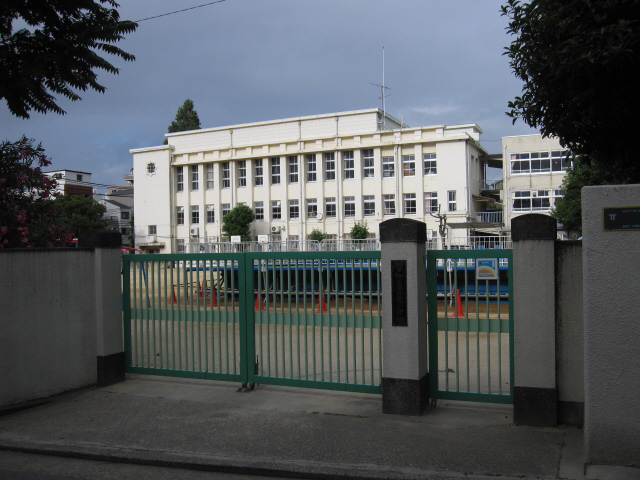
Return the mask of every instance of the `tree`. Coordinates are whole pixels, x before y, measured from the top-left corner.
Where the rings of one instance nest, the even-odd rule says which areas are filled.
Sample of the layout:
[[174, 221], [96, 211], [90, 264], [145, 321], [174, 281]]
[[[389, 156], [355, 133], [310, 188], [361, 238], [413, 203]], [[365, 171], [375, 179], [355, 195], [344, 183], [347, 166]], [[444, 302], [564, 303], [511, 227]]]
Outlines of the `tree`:
[[41, 168], [48, 166], [52, 163], [45, 155], [41, 144], [34, 145], [34, 140], [23, 136], [18, 142], [3, 141], [0, 145], [0, 248], [14, 248], [51, 247], [65, 244], [68, 239], [60, 227], [54, 224], [56, 214], [51, 197], [55, 195], [56, 181], [43, 173]]
[[238, 235], [242, 236], [242, 240], [246, 241], [250, 240], [250, 225], [255, 219], [255, 214], [251, 209], [251, 208], [245, 205], [238, 205], [223, 217], [222, 222], [222, 230], [227, 236]]
[[[506, 51], [515, 75], [525, 82], [521, 94], [508, 104], [514, 123], [519, 117], [531, 127], [538, 128], [543, 135], [558, 137], [562, 145], [570, 150], [577, 172], [569, 171], [571, 188], [578, 189], [581, 181], [596, 182], [600, 184], [640, 183], [640, 162], [636, 160], [635, 146], [636, 128], [635, 115], [640, 105], [640, 91], [631, 79], [636, 77], [637, 67], [640, 62], [640, 0], [571, 0], [564, 2], [552, 0], [533, 0], [524, 4], [521, 0], [509, 0], [502, 8], [502, 13], [510, 19], [507, 31], [516, 37]], [[557, 215], [579, 210], [579, 206], [563, 207], [558, 204]], [[580, 200], [576, 195], [568, 195], [560, 203]], [[592, 169], [588, 175], [582, 168]], [[560, 218], [567, 225], [570, 219]]]
[[96, 229], [106, 229], [108, 225], [103, 216], [107, 208], [90, 197], [85, 197], [81, 195], [61, 195], [53, 201], [57, 216], [56, 222], [58, 226], [68, 233], [75, 237], [83, 230]]
[[[66, 113], [56, 102], [55, 94], [62, 95], [74, 101], [81, 99], [77, 91], [85, 91], [90, 88], [103, 94], [105, 87], [98, 83], [96, 70], [100, 69], [116, 75], [120, 71], [99, 54], [103, 52], [130, 61], [135, 60], [134, 56], [113, 45], [123, 38], [124, 34], [132, 32], [138, 27], [133, 21], [121, 21], [116, 9], [119, 5], [113, 0], [72, 0], [24, 1], [6, 0], [0, 8], [0, 99], [5, 99], [12, 114], [27, 119], [31, 110], [46, 113], [50, 111], [60, 114]], [[22, 22], [26, 23], [26, 28], [13, 29]]]
[[363, 221], [364, 222], [356, 222], [352, 228], [350, 234], [351, 239], [358, 240], [363, 240], [369, 238], [369, 232], [367, 222]]
[[320, 242], [322, 242], [326, 237], [327, 239], [327, 234], [321, 230], [317, 228], [314, 228], [309, 236], [309, 240]]
[[[181, 132], [181, 131], [196, 130], [201, 128], [198, 115], [194, 108], [194, 102], [190, 99], [186, 99], [182, 106], [178, 110], [174, 121], [168, 126], [168, 133]], [[163, 143], [167, 144], [167, 138]]]

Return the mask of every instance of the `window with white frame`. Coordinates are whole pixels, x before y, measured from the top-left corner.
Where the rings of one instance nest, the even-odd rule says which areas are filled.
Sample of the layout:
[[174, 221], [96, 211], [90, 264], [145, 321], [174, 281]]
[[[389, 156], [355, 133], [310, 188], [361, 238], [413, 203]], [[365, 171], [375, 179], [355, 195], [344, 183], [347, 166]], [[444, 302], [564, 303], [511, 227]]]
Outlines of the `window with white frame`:
[[373, 149], [365, 149], [362, 151], [363, 165], [363, 178], [370, 178], [374, 177], [374, 153]]
[[264, 176], [263, 165], [263, 159], [255, 159], [254, 162], [254, 185], [259, 186], [263, 185]]
[[355, 178], [355, 170], [354, 151], [346, 151], [342, 153], [343, 157], [343, 163], [344, 179], [351, 179]]
[[448, 191], [447, 193], [448, 205], [448, 210], [449, 212], [453, 212], [457, 211], [457, 192], [455, 191]]
[[424, 153], [423, 156], [423, 161], [424, 175], [433, 175], [437, 174], [437, 162], [435, 153]]
[[307, 209], [307, 217], [308, 219], [312, 219], [317, 217], [318, 213], [317, 199], [315, 198], [311, 198], [313, 199], [306, 199]]
[[176, 209], [176, 223], [179, 225], [183, 225], [185, 222], [184, 211], [184, 207], [182, 206], [177, 206]]
[[223, 219], [231, 210], [231, 204], [227, 203], [223, 203], [221, 206], [221, 213]]
[[288, 159], [289, 181], [289, 183], [298, 183], [299, 174], [298, 169], [298, 161], [297, 156], [289, 156]]
[[191, 169], [191, 190], [195, 190], [194, 191], [199, 189], [199, 167], [198, 165], [194, 165], [190, 167]]
[[425, 212], [430, 213], [434, 213], [438, 211], [438, 207], [437, 192], [425, 192]]
[[306, 158], [307, 168], [307, 182], [315, 182], [317, 178], [317, 171], [316, 154], [307, 154], [305, 158]]
[[415, 215], [417, 212], [416, 197], [416, 193], [404, 193], [404, 214]]
[[130, 212], [126, 211], [124, 211], [120, 213], [120, 216], [121, 220], [129, 220], [130, 218]]
[[178, 166], [177, 168], [176, 166], [176, 190], [179, 192], [184, 190], [184, 169], [182, 166]]
[[415, 155], [402, 155], [403, 171], [403, 176], [415, 176]]
[[353, 196], [345, 196], [344, 199], [344, 216], [347, 217], [354, 217], [356, 212], [355, 197]]
[[511, 154], [511, 174], [518, 174], [544, 173], [565, 171], [569, 168], [570, 164], [567, 151], [559, 151], [524, 152]]
[[186, 253], [186, 244], [184, 239], [177, 239], [176, 242], [176, 252], [179, 253]]
[[246, 187], [247, 183], [247, 175], [246, 160], [242, 160], [238, 161], [238, 186], [241, 187]]
[[211, 224], [215, 222], [215, 209], [213, 204], [210, 204], [206, 205], [206, 222], [207, 224]]
[[336, 198], [334, 197], [329, 197], [325, 198], [325, 213], [327, 218], [331, 218], [336, 217], [337, 213], [336, 206]]
[[231, 186], [231, 179], [230, 162], [223, 162], [222, 167], [222, 188], [230, 188]]
[[263, 221], [264, 219], [264, 205], [262, 201], [258, 201], [254, 202], [254, 213], [257, 221]]
[[396, 214], [395, 205], [395, 195], [393, 194], [385, 194], [387, 195], [383, 195], [384, 211], [384, 215], [394, 215]]
[[550, 211], [558, 199], [563, 197], [563, 194], [561, 190], [526, 190], [522, 191], [515, 191], [512, 193], [513, 205], [513, 211], [516, 212], [539, 211]]
[[213, 163], [209, 163], [206, 167], [206, 186], [207, 190], [214, 189], [214, 165]]
[[148, 235], [157, 235], [157, 226], [155, 225], [148, 225]]
[[274, 157], [270, 159], [271, 163], [271, 184], [273, 185], [280, 184], [280, 158], [278, 157]]
[[328, 152], [324, 154], [325, 176], [325, 180], [335, 180], [336, 176], [336, 167], [335, 156], [334, 152]]
[[367, 195], [363, 196], [363, 212], [364, 216], [371, 216], [375, 215], [375, 196], [371, 195]]
[[395, 175], [394, 158], [393, 156], [384, 156], [386, 157], [382, 157], [382, 163], [383, 177], [394, 177]]
[[281, 201], [279, 200], [273, 200], [275, 201], [271, 201], [271, 213], [272, 219], [281, 219]]
[[298, 219], [300, 215], [299, 206], [299, 200], [295, 199], [291, 199], [293, 200], [289, 200], [289, 219]]
[[191, 208], [191, 224], [199, 224], [200, 217], [199, 216], [199, 206], [197, 205], [192, 205]]

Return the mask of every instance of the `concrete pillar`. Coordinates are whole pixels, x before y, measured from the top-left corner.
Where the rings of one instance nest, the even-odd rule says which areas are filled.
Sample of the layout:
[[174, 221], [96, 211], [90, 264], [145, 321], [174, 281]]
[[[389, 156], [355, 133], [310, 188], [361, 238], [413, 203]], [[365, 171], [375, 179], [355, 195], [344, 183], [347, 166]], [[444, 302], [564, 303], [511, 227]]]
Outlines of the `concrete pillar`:
[[515, 374], [513, 415], [515, 424], [542, 426], [557, 426], [556, 341], [555, 316], [555, 256], [556, 220], [550, 216], [539, 214], [528, 214], [512, 219], [514, 294], [514, 366]]
[[125, 358], [122, 327], [121, 255], [120, 248], [123, 239], [119, 232], [91, 230], [83, 232], [78, 237], [80, 247], [95, 248], [95, 314], [96, 328], [97, 378], [96, 382], [98, 386], [106, 386], [125, 380]]
[[426, 224], [410, 219], [393, 219], [380, 223], [381, 258], [383, 273], [382, 279], [383, 311], [383, 376], [382, 381], [383, 413], [410, 415], [420, 415], [428, 405], [429, 391], [427, 339], [426, 304], [426, 262], [425, 258]]
[[584, 417], [585, 461], [588, 465], [607, 464], [626, 466], [640, 466], [640, 416], [637, 409], [640, 404], [640, 312], [638, 301], [640, 289], [640, 185], [583, 187], [582, 193], [584, 314], [585, 408]]

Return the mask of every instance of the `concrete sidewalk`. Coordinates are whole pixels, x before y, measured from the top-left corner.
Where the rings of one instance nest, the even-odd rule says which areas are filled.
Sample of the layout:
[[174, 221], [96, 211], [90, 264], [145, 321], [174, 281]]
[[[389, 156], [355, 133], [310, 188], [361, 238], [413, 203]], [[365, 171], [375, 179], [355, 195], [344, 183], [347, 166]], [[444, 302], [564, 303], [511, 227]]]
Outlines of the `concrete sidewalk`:
[[251, 392], [237, 392], [238, 384], [146, 376], [129, 375], [125, 382], [104, 388], [93, 388], [57, 397], [50, 403], [0, 417], [0, 449], [110, 461], [259, 475], [304, 478], [490, 479], [502, 478], [582, 479], [582, 431], [575, 428], [541, 428], [512, 425], [511, 407], [440, 401], [438, 406], [419, 417], [382, 415], [380, 396], [267, 386], [260, 386]]

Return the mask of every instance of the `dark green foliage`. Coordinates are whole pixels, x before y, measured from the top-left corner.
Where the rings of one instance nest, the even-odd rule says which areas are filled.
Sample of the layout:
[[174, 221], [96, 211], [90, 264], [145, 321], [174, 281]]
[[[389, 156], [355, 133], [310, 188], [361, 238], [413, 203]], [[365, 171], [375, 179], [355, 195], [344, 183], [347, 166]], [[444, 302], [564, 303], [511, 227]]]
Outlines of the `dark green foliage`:
[[[515, 75], [524, 81], [522, 94], [507, 104], [511, 110], [506, 113], [515, 120], [520, 118], [531, 127], [538, 128], [543, 135], [558, 137], [562, 145], [580, 158], [578, 167], [569, 180], [567, 196], [561, 203], [577, 201], [573, 194], [580, 182], [608, 184], [640, 183], [640, 167], [635, 150], [636, 127], [635, 116], [640, 106], [640, 93], [635, 80], [640, 62], [640, 0], [534, 0], [525, 3], [519, 0], [509, 0], [501, 10], [510, 20], [508, 31], [516, 37], [506, 51]], [[567, 225], [571, 224], [579, 207], [558, 205], [556, 216]]]
[[363, 240], [369, 238], [369, 232], [368, 227], [366, 221], [361, 222], [356, 222], [350, 231], [350, 235], [351, 239], [358, 240]]
[[242, 236], [243, 241], [250, 241], [250, 225], [255, 219], [255, 214], [250, 207], [243, 205], [238, 205], [232, 209], [229, 213], [224, 216], [222, 222], [222, 229], [226, 236], [238, 235]]
[[63, 195], [55, 199], [53, 203], [57, 214], [56, 223], [60, 228], [76, 237], [82, 230], [97, 229], [106, 229], [108, 225], [103, 216], [106, 210], [105, 206], [100, 204], [90, 197], [86, 197], [79, 195]]
[[326, 237], [327, 239], [327, 234], [321, 230], [316, 228], [315, 229], [314, 228], [309, 236], [309, 240], [320, 242], [322, 242]]
[[56, 185], [55, 180], [43, 174], [41, 168], [48, 166], [52, 163], [45, 155], [41, 144], [34, 145], [34, 141], [23, 136], [18, 142], [3, 141], [0, 145], [0, 248], [23, 248], [59, 246], [69, 240], [55, 224], [55, 212], [51, 198], [54, 193]]
[[[132, 32], [137, 28], [137, 24], [130, 21], [121, 21], [116, 9], [119, 5], [114, 0], [57, 0], [37, 1], [4, 0], [0, 6], [0, 98], [6, 99], [9, 110], [18, 117], [28, 118], [31, 109], [45, 114], [50, 111], [60, 114], [66, 113], [56, 102], [55, 95], [62, 95], [74, 101], [81, 99], [76, 91], [85, 91], [89, 88], [102, 93], [106, 88], [98, 83], [96, 70], [100, 69], [116, 75], [120, 71], [99, 54], [105, 53], [131, 62], [135, 57], [112, 44], [123, 38], [124, 34]], [[28, 26], [14, 31], [23, 22]]]
[[[196, 130], [201, 128], [200, 121], [197, 113], [194, 108], [194, 102], [188, 98], [178, 110], [174, 121], [168, 126], [168, 133], [180, 132], [183, 131]], [[165, 139], [164, 143], [167, 144], [167, 140]]]

